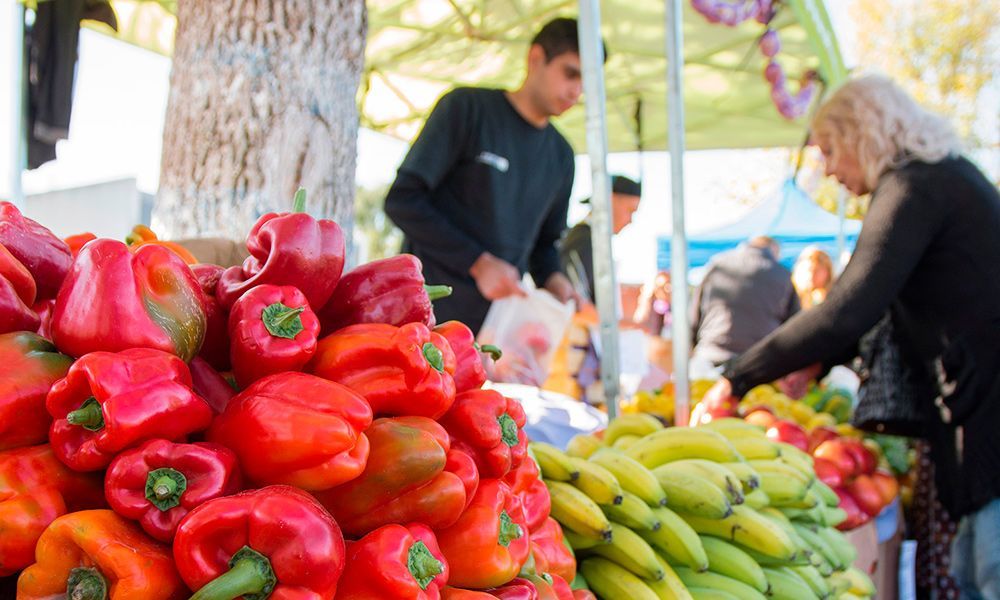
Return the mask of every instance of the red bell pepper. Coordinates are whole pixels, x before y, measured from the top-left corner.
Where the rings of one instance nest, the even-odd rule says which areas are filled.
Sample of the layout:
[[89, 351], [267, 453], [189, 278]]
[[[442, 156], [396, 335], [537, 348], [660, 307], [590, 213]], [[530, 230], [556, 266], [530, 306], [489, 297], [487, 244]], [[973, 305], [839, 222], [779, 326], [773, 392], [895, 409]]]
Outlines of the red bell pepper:
[[58, 353], [54, 345], [46, 339], [29, 332], [14, 332], [0, 335], [0, 450], [38, 444], [47, 441], [51, 418], [45, 407], [46, 396], [53, 384], [65, 376], [72, 362], [69, 357]]
[[96, 350], [113, 352], [139, 347], [153, 348], [173, 353], [187, 361], [197, 354], [205, 334], [204, 296], [190, 268], [172, 252], [160, 246], [145, 246], [132, 254], [122, 242], [106, 239], [98, 239], [87, 244], [80, 252], [58, 296], [53, 316], [52, 331], [55, 343], [64, 352], [77, 357]]
[[246, 475], [257, 484], [290, 484], [309, 491], [325, 490], [352, 480], [362, 474], [369, 456], [369, 438], [363, 432], [372, 422], [371, 409], [363, 398], [344, 386], [304, 373], [286, 372], [269, 376], [254, 383], [231, 400], [223, 413], [216, 418], [208, 433], [208, 440], [231, 448], [237, 455]]
[[172, 251], [188, 265], [193, 265], [199, 262], [197, 258], [188, 250], [179, 244], [175, 242], [160, 240], [156, 234], [149, 227], [140, 224], [135, 226], [125, 239], [125, 243], [130, 249], [134, 251], [143, 246], [148, 245], [159, 245]]
[[220, 371], [226, 371], [230, 369], [230, 344], [228, 327], [229, 311], [221, 305], [215, 296], [215, 291], [224, 268], [218, 265], [204, 263], [192, 265], [191, 269], [203, 291], [205, 302], [206, 327], [204, 341], [197, 355], [204, 359], [216, 369]]
[[366, 432], [372, 448], [364, 472], [355, 479], [335, 488], [315, 494], [337, 520], [348, 536], [358, 537], [388, 524], [422, 523], [436, 529], [454, 524], [471, 499], [479, 482], [473, 460], [463, 453], [450, 448], [449, 436], [438, 423], [423, 417], [378, 418]]
[[90, 232], [83, 232], [85, 233], [75, 234], [62, 239], [68, 246], [73, 257], [76, 257], [83, 246], [90, 241], [97, 239], [96, 235]]
[[542, 596], [534, 583], [523, 577], [516, 577], [504, 585], [489, 589], [488, 592], [492, 596], [501, 600], [542, 600]]
[[346, 327], [320, 340], [317, 350], [307, 370], [319, 376], [345, 385], [365, 397], [376, 416], [421, 416], [437, 419], [450, 408], [455, 396], [455, 386], [451, 375], [455, 369], [455, 356], [444, 338], [432, 332], [423, 324], [413, 323], [398, 327], [382, 324], [365, 324]]
[[533, 554], [545, 561], [545, 572], [559, 576], [567, 581], [572, 581], [576, 574], [576, 562], [574, 554], [565, 543], [561, 526], [553, 518], [548, 518], [541, 527], [531, 530], [530, 537]]
[[96, 352], [83, 356], [71, 366], [65, 378], [53, 385], [46, 400], [47, 409], [54, 420], [49, 435], [55, 455], [71, 468], [82, 472], [104, 469], [120, 451], [150, 439], [163, 438], [175, 440], [207, 428], [213, 417], [209, 405], [192, 391], [190, 374], [187, 365], [177, 357], [162, 351], [146, 348], [134, 348], [118, 353]]
[[0, 243], [0, 333], [15, 331], [36, 331], [40, 323], [39, 317], [31, 308], [35, 301], [36, 291], [35, 283], [30, 273], [19, 260], [12, 255], [4, 246]]
[[495, 600], [496, 596], [484, 591], [463, 589], [447, 586], [441, 589], [441, 600]]
[[228, 326], [231, 343], [231, 360], [237, 383], [242, 388], [266, 376], [280, 372], [301, 370], [315, 353], [320, 329], [319, 321], [303, 294], [296, 287], [262, 284], [247, 291], [233, 305], [230, 313]]
[[440, 600], [440, 589], [448, 582], [448, 565], [440, 551], [434, 533], [427, 526], [415, 523], [405, 526], [394, 524], [384, 526], [368, 534], [358, 541], [347, 543], [347, 558], [344, 572], [339, 584], [336, 598], [344, 600]]
[[226, 447], [209, 443], [176, 443], [162, 439], [156, 439], [120, 453], [110, 465], [105, 480], [105, 492], [110, 507], [124, 517], [138, 521], [143, 530], [157, 540], [171, 543], [180, 520], [197, 506], [211, 499], [234, 494], [240, 490], [241, 478], [235, 454]]
[[297, 287], [306, 297], [310, 306], [321, 307], [326, 304], [337, 285], [343, 270], [345, 255], [345, 244], [342, 231], [335, 221], [324, 219], [317, 220], [305, 212], [305, 191], [301, 189], [296, 193], [292, 213], [269, 213], [260, 217], [247, 238], [247, 248], [250, 254], [242, 265], [226, 269], [218, 284], [216, 296], [224, 307], [231, 307], [238, 297], [259, 284], [288, 285]]
[[572, 596], [574, 600], [598, 600], [596, 596], [592, 591], [585, 589], [576, 589], [572, 591]]
[[46, 299], [55, 297], [73, 262], [73, 257], [67, 244], [53, 234], [50, 230], [31, 219], [23, 216], [16, 206], [8, 202], [0, 202], [0, 241], [12, 255], [18, 259], [31, 274], [37, 287], [37, 298]]
[[319, 313], [325, 335], [347, 326], [365, 323], [380, 323], [399, 326], [414, 322], [433, 327], [435, 322], [431, 301], [451, 294], [451, 288], [447, 286], [426, 286], [422, 273], [422, 264], [418, 258], [410, 254], [402, 254], [361, 265], [342, 276], [331, 298]]
[[287, 486], [271, 486], [211, 500], [190, 511], [178, 528], [173, 547], [175, 559], [182, 578], [195, 593], [190, 600], [227, 600], [240, 597], [278, 600], [334, 598], [345, 563], [345, 548], [342, 533], [334, 519], [306, 492]]
[[516, 576], [528, 558], [530, 551], [530, 541], [520, 502], [504, 482], [494, 479], [481, 480], [475, 496], [467, 509], [452, 526], [437, 531], [439, 544], [451, 568], [449, 582], [457, 586], [475, 588], [487, 588], [502, 585]]
[[550, 572], [546, 574], [551, 581], [549, 583], [553, 592], [554, 596], [556, 600], [574, 600], [574, 596], [573, 591], [569, 583], [563, 578], [556, 574]]
[[179, 576], [168, 547], [146, 536], [135, 524], [108, 510], [89, 510], [65, 515], [55, 520], [43, 533], [36, 548], [36, 562], [19, 576], [17, 599], [22, 600], [48, 600], [59, 598], [78, 600], [181, 600], [187, 596], [187, 591]]
[[55, 304], [55, 299], [47, 299], [45, 300], [37, 300], [34, 304], [31, 309], [37, 316], [39, 320], [39, 325], [35, 331], [40, 336], [51, 341], [52, 337], [51, 329], [52, 315]]
[[205, 401], [216, 415], [221, 414], [231, 400], [235, 396], [237, 391], [223, 375], [218, 372], [206, 361], [200, 357], [196, 357], [188, 364], [191, 375], [193, 391]]
[[551, 499], [547, 488], [540, 477], [540, 472], [537, 464], [532, 458], [528, 457], [516, 468], [510, 471], [503, 479], [522, 502], [525, 517], [529, 530], [533, 531], [542, 525], [549, 516], [551, 508]]
[[0, 452], [0, 539], [0, 577], [8, 576], [31, 564], [38, 539], [51, 522], [64, 513], [102, 507], [106, 503], [100, 475], [72, 471], [63, 465], [54, 455], [48, 445], [39, 445]]
[[527, 437], [523, 430], [526, 420], [526, 416], [519, 402], [506, 397], [494, 390], [475, 389], [457, 395], [449, 411], [439, 421], [448, 431], [454, 446], [472, 456], [482, 478], [501, 478], [513, 468], [519, 467], [527, 454]]
[[492, 345], [480, 345], [476, 343], [474, 334], [466, 325], [458, 321], [448, 321], [437, 326], [433, 331], [445, 337], [456, 356], [456, 368], [453, 376], [457, 393], [481, 388], [487, 377], [483, 362], [483, 353], [488, 354], [494, 362], [499, 360], [503, 354], [500, 349]]

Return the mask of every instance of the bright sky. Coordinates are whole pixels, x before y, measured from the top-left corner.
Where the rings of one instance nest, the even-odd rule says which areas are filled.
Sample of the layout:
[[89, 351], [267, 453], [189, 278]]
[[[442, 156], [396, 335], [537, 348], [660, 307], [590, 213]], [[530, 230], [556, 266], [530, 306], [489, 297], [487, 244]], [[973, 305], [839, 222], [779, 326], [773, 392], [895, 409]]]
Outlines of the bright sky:
[[[58, 160], [25, 174], [23, 184], [27, 194], [134, 176], [139, 190], [154, 193], [158, 185], [161, 138], [169, 80], [170, 60], [87, 30], [82, 30], [70, 139], [57, 145]], [[736, 220], [767, 194], [773, 192], [788, 173], [788, 152], [784, 150], [688, 152], [686, 156], [687, 230], [694, 233]], [[653, 152], [644, 154], [641, 166], [635, 153], [609, 156], [609, 171], [644, 179], [644, 200], [634, 223], [616, 239], [615, 246], [620, 265], [618, 273], [621, 282], [642, 282], [655, 272], [655, 236], [670, 231], [669, 163], [665, 153]], [[407, 147], [403, 142], [363, 129], [358, 140], [358, 185], [373, 188], [390, 182]], [[9, 193], [11, 125], [9, 92], [0, 97], [0, 139], [6, 142], [0, 150], [0, 197]], [[587, 208], [576, 201], [590, 194], [589, 160], [579, 156], [570, 219], [572, 223], [586, 216]], [[828, 2], [841, 35], [850, 35], [843, 1]], [[12, 80], [11, 43], [0, 48], [0, 81]], [[10, 40], [13, 12], [9, 9], [0, 11], [0, 39]]]

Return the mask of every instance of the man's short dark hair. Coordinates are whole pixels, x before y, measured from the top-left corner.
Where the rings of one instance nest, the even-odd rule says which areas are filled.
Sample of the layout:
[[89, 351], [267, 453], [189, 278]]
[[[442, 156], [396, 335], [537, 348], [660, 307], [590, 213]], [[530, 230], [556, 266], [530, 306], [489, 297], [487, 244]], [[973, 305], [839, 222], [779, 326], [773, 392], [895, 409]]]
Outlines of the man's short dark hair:
[[[547, 62], [550, 62], [557, 57], [568, 52], [579, 54], [579, 46], [578, 25], [576, 19], [563, 17], [554, 19], [545, 24], [532, 40], [530, 44], [542, 46]], [[605, 63], [607, 59], [607, 46], [601, 42], [604, 48]]]

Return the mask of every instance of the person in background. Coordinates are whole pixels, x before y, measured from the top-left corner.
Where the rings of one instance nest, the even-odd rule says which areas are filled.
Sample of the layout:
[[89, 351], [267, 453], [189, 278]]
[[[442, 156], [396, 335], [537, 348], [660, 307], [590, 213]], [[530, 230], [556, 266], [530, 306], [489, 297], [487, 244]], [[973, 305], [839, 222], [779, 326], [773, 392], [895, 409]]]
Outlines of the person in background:
[[799, 300], [792, 285], [790, 271], [778, 262], [779, 247], [776, 241], [766, 236], [758, 236], [732, 250], [719, 254], [710, 262], [704, 278], [692, 298], [692, 326], [693, 357], [719, 365], [751, 347], [781, 325], [800, 309]]
[[[592, 302], [596, 299], [593, 259], [592, 232], [589, 216], [566, 232], [558, 245], [563, 272], [567, 273], [581, 294], [586, 292], [588, 300]], [[612, 232], [615, 236], [631, 223], [633, 215], [639, 207], [641, 195], [641, 184], [623, 175], [616, 175], [611, 178], [611, 202]], [[582, 203], [590, 203], [590, 199], [585, 199]]]
[[817, 246], [808, 246], [800, 253], [792, 269], [792, 281], [799, 298], [802, 309], [808, 309], [824, 301], [833, 282], [833, 265], [830, 256]]
[[644, 285], [641, 290], [637, 301], [637, 305], [632, 320], [642, 328], [649, 336], [669, 336], [668, 329], [671, 323], [670, 313], [671, 307], [671, 279], [668, 271], [659, 271], [653, 281]]
[[854, 253], [823, 304], [794, 317], [759, 343], [727, 363], [722, 377], [701, 402], [707, 415], [721, 414], [754, 386], [783, 377], [783, 388], [804, 390], [806, 382], [853, 355], [858, 339], [890, 311], [908, 369], [924, 376], [911, 384], [924, 386], [928, 396], [925, 428], [931, 448], [939, 497], [951, 516], [962, 521], [952, 545], [952, 573], [966, 599], [1000, 600], [1000, 435], [1000, 243], [1000, 193], [976, 166], [961, 155], [959, 138], [944, 119], [923, 109], [893, 81], [881, 76], [864, 76], [845, 83], [819, 108], [812, 124], [812, 139], [825, 156], [826, 171], [856, 195], [872, 194]]
[[576, 19], [556, 18], [545, 25], [533, 39], [528, 50], [526, 76], [517, 90], [458, 88], [446, 93], [438, 102], [401, 165], [385, 201], [385, 212], [404, 234], [403, 250], [421, 259], [426, 282], [452, 286], [452, 296], [434, 301], [437, 321], [459, 320], [478, 332], [492, 301], [525, 293], [521, 286], [522, 273], [529, 272], [535, 282], [561, 301], [581, 300], [566, 275], [561, 272], [556, 244], [565, 228], [575, 166], [572, 148], [549, 121], [575, 105], [583, 92]]

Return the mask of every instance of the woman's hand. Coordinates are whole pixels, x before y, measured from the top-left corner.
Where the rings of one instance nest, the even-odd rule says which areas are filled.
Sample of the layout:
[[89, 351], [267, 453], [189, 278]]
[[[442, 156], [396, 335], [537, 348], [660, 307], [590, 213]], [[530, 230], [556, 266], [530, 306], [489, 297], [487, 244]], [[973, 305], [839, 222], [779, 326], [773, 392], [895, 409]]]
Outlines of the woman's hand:
[[710, 422], [714, 419], [737, 416], [737, 410], [739, 399], [733, 395], [730, 381], [725, 378], [720, 378], [708, 391], [692, 412], [689, 425], [694, 426]]

